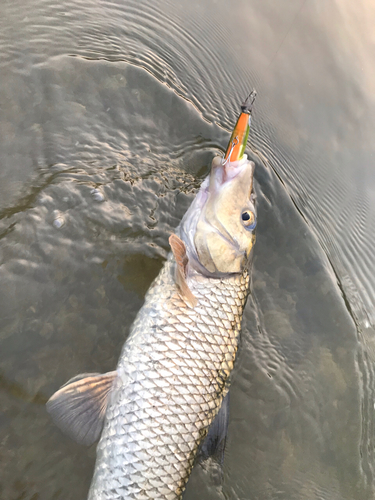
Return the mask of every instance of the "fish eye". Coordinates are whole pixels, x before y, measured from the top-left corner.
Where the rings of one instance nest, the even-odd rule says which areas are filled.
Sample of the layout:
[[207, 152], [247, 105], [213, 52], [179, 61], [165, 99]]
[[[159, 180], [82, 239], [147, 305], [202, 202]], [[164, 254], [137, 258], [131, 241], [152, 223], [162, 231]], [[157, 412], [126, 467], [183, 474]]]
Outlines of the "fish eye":
[[244, 210], [246, 211], [242, 212], [241, 217], [243, 223], [246, 228], [250, 229], [254, 229], [256, 224], [255, 216], [253, 212], [249, 210]]

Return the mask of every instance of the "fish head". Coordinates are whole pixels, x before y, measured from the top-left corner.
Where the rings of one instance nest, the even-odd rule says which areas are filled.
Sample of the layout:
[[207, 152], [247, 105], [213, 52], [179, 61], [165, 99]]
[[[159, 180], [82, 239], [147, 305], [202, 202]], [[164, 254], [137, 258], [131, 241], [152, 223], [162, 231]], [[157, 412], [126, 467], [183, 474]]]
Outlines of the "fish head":
[[253, 189], [254, 162], [248, 160], [245, 154], [242, 159], [234, 162], [224, 161], [220, 156], [213, 159], [210, 173], [203, 183], [197, 196], [181, 222], [181, 236], [186, 246], [190, 264], [196, 271], [213, 276], [220, 276], [230, 273], [242, 273], [250, 264], [253, 246], [255, 242], [256, 210]]

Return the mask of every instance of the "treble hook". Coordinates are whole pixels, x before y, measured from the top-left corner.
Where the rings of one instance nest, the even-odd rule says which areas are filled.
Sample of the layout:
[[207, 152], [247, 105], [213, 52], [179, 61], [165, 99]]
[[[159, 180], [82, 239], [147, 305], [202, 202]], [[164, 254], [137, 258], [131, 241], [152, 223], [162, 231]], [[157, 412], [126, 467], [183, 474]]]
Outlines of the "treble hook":
[[239, 140], [237, 135], [232, 142], [231, 148], [227, 158], [222, 164], [223, 166], [229, 161], [234, 148], [237, 144], [238, 144]]

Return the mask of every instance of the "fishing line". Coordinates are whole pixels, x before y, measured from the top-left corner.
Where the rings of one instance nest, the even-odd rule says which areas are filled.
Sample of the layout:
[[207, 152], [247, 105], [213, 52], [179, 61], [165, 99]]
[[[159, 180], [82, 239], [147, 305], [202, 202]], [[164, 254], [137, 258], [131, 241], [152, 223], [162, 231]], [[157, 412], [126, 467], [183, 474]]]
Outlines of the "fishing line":
[[273, 63], [277, 56], [280, 50], [288, 36], [297, 18], [300, 14], [303, 8], [307, 1], [308, 0], [302, 0], [302, 1], [299, 8], [294, 17], [288, 29], [281, 42], [274, 55], [271, 59], [265, 71], [266, 72], [268, 71], [272, 63]]

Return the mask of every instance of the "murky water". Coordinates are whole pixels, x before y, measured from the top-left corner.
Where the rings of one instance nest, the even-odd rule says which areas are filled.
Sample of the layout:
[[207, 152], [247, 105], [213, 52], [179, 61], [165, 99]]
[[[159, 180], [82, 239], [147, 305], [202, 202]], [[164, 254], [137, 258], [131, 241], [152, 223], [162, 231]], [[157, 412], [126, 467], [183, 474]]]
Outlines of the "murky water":
[[161, 268], [168, 251], [168, 237], [190, 204], [214, 154], [225, 149], [241, 100], [254, 86], [258, 92], [249, 151], [257, 165], [258, 230], [253, 273], [253, 291], [246, 308], [242, 344], [231, 391], [231, 414], [223, 486], [218, 486], [213, 465], [194, 469], [184, 499], [299, 500], [369, 500], [375, 497], [374, 481], [375, 241], [375, 186], [374, 153], [375, 103], [374, 6], [372, 2], [293, 0], [289, 2], [207, 0], [203, 2], [161, 1], [3, 1], [0, 9], [0, 500], [84, 500], [92, 475], [96, 447], [85, 450], [60, 434], [46, 415], [45, 402], [58, 387], [76, 373], [112, 370], [148, 287]]

